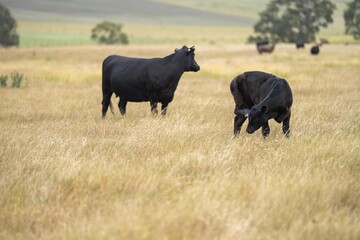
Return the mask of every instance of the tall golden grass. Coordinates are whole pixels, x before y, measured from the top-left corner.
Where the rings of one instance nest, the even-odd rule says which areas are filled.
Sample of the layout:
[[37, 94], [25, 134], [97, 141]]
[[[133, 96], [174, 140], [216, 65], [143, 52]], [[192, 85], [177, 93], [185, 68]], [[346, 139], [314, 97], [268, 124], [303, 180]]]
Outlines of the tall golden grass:
[[[360, 46], [324, 45], [319, 56], [310, 56], [309, 49], [297, 51], [293, 45], [278, 45], [273, 55], [258, 55], [252, 45], [226, 45], [222, 46], [200, 45], [196, 47], [196, 58], [201, 68], [201, 72], [184, 74], [166, 117], [151, 117], [149, 103], [129, 103], [126, 117], [108, 115], [105, 120], [101, 120], [101, 60], [111, 53], [142, 57], [160, 57], [171, 53], [176, 45], [132, 45], [123, 47], [87, 47], [36, 48], [0, 50], [0, 75], [18, 71], [26, 76], [26, 83], [21, 89], [0, 88], [0, 239], [360, 239]], [[293, 90], [294, 99], [290, 139], [284, 138], [279, 124], [272, 121], [270, 137], [264, 140], [259, 131], [250, 136], [242, 130], [239, 138], [232, 139], [233, 112], [234, 104], [228, 86], [234, 76], [247, 70], [260, 70], [270, 72], [287, 79]]]

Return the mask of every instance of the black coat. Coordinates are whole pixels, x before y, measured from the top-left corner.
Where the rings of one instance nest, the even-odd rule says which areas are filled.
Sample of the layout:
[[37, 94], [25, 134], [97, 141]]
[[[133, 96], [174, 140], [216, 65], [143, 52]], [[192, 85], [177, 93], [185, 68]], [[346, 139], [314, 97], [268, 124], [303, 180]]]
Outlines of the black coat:
[[103, 118], [105, 115], [110, 102], [111, 93], [115, 93], [120, 99], [119, 107], [121, 113], [124, 114], [127, 102], [139, 102], [150, 101], [153, 111], [158, 101], [163, 105], [161, 110], [166, 110], [167, 105], [173, 100], [175, 90], [183, 73], [187, 71], [192, 71], [196, 72], [201, 69], [194, 59], [194, 54], [195, 48], [189, 48], [185, 46], [180, 49], [176, 49], [174, 53], [163, 58], [155, 58], [149, 59], [128, 57], [112, 55], [106, 58], [103, 62], [103, 79], [102, 83], [103, 93]]
[[268, 119], [275, 119], [278, 123], [283, 122], [283, 129], [285, 134], [289, 134], [289, 120], [291, 115], [292, 97], [292, 91], [287, 81], [274, 75], [268, 73], [258, 71], [246, 72], [234, 78], [229, 86], [235, 102], [234, 134], [238, 134], [244, 121], [249, 117], [249, 123], [247, 129], [247, 133], [252, 133], [261, 127], [263, 128], [263, 135], [267, 136], [270, 131], [268, 124]]

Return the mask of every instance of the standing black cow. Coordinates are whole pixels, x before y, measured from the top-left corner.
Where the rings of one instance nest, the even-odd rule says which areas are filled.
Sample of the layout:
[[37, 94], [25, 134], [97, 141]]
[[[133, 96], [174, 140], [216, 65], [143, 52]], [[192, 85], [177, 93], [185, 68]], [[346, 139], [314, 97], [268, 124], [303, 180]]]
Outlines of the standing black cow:
[[258, 41], [256, 44], [257, 49], [259, 54], [266, 53], [272, 53], [275, 47], [275, 45], [271, 43], [268, 43], [270, 42], [266, 40], [264, 41]]
[[196, 72], [201, 69], [194, 59], [194, 47], [189, 48], [184, 46], [180, 49], [176, 49], [174, 53], [163, 58], [151, 58], [153, 59], [133, 58], [113, 55], [108, 57], [103, 61], [102, 72], [102, 90], [103, 94], [102, 107], [102, 115], [104, 119], [109, 106], [109, 104], [112, 111], [111, 97], [114, 92], [120, 98], [118, 106], [122, 115], [125, 115], [127, 102], [139, 102], [150, 101], [151, 111], [155, 116], [157, 113], [157, 103], [162, 103], [161, 112], [164, 116], [168, 105], [173, 99], [175, 90], [181, 77], [184, 72], [191, 71]]
[[297, 49], [304, 48], [305, 48], [305, 43], [304, 42], [299, 40], [300, 41], [296, 41], [295, 45], [296, 43], [296, 47]]
[[242, 125], [248, 117], [249, 121], [246, 132], [251, 134], [261, 127], [263, 136], [266, 137], [270, 134], [270, 129], [267, 120], [274, 119], [279, 123], [283, 122], [283, 131], [286, 136], [289, 136], [290, 130], [290, 121], [292, 101], [292, 92], [286, 80], [279, 78], [276, 76], [268, 73], [258, 71], [246, 72], [234, 78], [229, 86], [235, 102], [234, 134], [238, 136]]
[[275, 45], [271, 43], [266, 45], [257, 46], [257, 49], [259, 54], [266, 53], [272, 53], [275, 47]]

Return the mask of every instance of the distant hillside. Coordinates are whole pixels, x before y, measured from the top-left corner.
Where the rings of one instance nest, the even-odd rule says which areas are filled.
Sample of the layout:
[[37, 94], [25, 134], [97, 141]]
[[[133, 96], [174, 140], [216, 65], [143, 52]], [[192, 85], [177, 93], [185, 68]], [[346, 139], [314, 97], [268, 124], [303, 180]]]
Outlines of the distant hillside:
[[[12, 12], [18, 20], [63, 21], [90, 22], [95, 22], [101, 20], [111, 20], [125, 23], [152, 24], [169, 24], [221, 26], [239, 26], [252, 27], [259, 17], [258, 13], [265, 9], [269, 0], [196, 0], [132, 0], [38, 0], [0, 0], [0, 1], [10, 8]], [[337, 7], [334, 16], [334, 23], [332, 27], [343, 29], [343, 11], [346, 5], [350, 0], [333, 0]]]
[[[234, 16], [239, 16], [248, 19], [254, 23], [259, 19], [259, 13], [265, 9], [267, 4], [270, 0], [211, 0], [180, 0], [182, 1], [174, 0], [153, 0], [158, 2], [169, 3], [177, 5], [205, 11]], [[353, 0], [332, 0], [336, 5], [336, 9], [333, 16], [334, 22], [330, 27], [332, 28], [343, 29], [344, 27], [343, 13], [347, 3], [351, 2]]]
[[269, 0], [220, 0], [180, 0], [182, 1], [174, 0], [153, 0], [157, 2], [169, 3], [178, 5], [197, 9], [206, 11], [219, 13], [228, 15], [246, 17], [255, 21], [258, 19], [258, 13], [265, 9], [267, 4]]
[[180, 6], [169, 3], [165, 3], [148, 0], [104, 0], [100, 1], [96, 0], [28, 0], [24, 1], [4, 0], [0, 0], [5, 5], [9, 7], [14, 15], [19, 20], [62, 21], [95, 22], [101, 20], [109, 20], [118, 21], [124, 23], [174, 24], [197, 25], [235, 26], [252, 26], [255, 18], [247, 16], [242, 16], [230, 15], [222, 13], [218, 13], [190, 6]]

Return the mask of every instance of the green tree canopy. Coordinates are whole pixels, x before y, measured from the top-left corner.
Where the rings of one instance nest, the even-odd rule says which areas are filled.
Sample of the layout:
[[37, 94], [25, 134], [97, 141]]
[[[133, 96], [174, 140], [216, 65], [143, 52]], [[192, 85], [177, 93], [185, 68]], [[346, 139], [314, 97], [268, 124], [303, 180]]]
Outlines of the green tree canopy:
[[349, 3], [347, 8], [344, 12], [345, 28], [345, 33], [348, 34], [352, 35], [356, 39], [360, 39], [360, 0], [352, 0], [354, 1]]
[[122, 24], [113, 23], [111, 22], [105, 21], [98, 24], [92, 29], [92, 33], [91, 38], [98, 41], [99, 43], [110, 44], [128, 44], [128, 39], [126, 34], [121, 32], [122, 28]]
[[17, 24], [15, 19], [12, 16], [8, 8], [3, 5], [0, 2], [0, 45], [5, 46], [3, 47], [18, 46], [19, 44], [19, 37], [16, 31]]
[[258, 39], [260, 38], [270, 40], [274, 42], [288, 42], [292, 43], [300, 41], [301, 42], [309, 42], [314, 41], [316, 37], [315, 34], [320, 31], [320, 27], [327, 27], [329, 23], [333, 22], [332, 14], [335, 8], [335, 4], [328, 0], [271, 0], [264, 11], [260, 13], [260, 20], [254, 25], [254, 31], [260, 35], [255, 37], [251, 36], [248, 40]]

